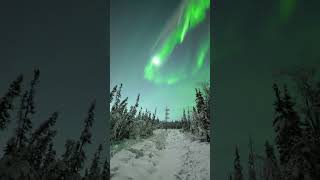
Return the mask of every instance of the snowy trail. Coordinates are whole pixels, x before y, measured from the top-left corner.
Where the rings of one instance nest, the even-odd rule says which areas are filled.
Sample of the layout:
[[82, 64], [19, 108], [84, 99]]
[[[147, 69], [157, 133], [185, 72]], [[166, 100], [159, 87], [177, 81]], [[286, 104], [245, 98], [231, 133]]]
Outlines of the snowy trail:
[[209, 143], [200, 142], [192, 139], [191, 137], [177, 130], [161, 130], [163, 129], [155, 131], [153, 136], [141, 142], [126, 148], [115, 154], [111, 159], [111, 179], [114, 180], [210, 180], [210, 147]]

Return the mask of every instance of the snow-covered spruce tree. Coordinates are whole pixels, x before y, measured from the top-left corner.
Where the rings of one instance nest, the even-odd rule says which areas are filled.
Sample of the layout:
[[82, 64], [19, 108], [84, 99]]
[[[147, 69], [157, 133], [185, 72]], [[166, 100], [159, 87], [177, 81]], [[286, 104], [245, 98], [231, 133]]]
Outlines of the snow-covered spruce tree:
[[14, 108], [13, 103], [15, 99], [21, 95], [21, 85], [23, 80], [23, 76], [21, 75], [20, 75], [11, 83], [7, 93], [0, 99], [0, 130], [1, 130], [5, 129], [10, 121], [10, 110], [11, 112]]
[[110, 93], [110, 97], [109, 102], [110, 104], [113, 100], [113, 98], [115, 94], [117, 91], [117, 84], [116, 87], [115, 85]]
[[238, 147], [236, 147], [235, 152], [234, 167], [234, 172], [233, 176], [234, 180], [243, 180], [242, 168], [241, 165], [240, 160], [240, 156], [238, 151]]
[[186, 131], [188, 130], [188, 124], [186, 114], [185, 109], [183, 109], [183, 114], [181, 119], [182, 127], [183, 130]]
[[205, 120], [206, 122], [205, 104], [204, 99], [200, 90], [201, 89], [196, 89], [196, 108], [198, 117], [197, 119], [199, 123], [200, 128], [199, 131], [200, 129], [199, 135], [203, 136], [207, 133], [205, 131], [206, 129], [205, 125], [206, 127]]
[[191, 118], [189, 108], [186, 115], [186, 111], [187, 110], [183, 109], [183, 114], [181, 120], [181, 124], [182, 128], [184, 131], [191, 132]]
[[281, 180], [281, 171], [279, 166], [278, 163], [277, 159], [275, 155], [273, 146], [267, 141], [266, 140], [265, 147], [265, 155], [266, 157], [264, 161], [263, 170], [263, 180]]
[[248, 176], [249, 180], [257, 180], [256, 173], [255, 161], [255, 157], [253, 149], [253, 143], [251, 137], [249, 139], [249, 154], [248, 158], [249, 156], [248, 165]]
[[140, 133], [140, 129], [142, 129], [142, 108], [141, 106], [138, 113], [134, 118], [132, 128], [130, 131], [130, 138], [137, 138], [139, 137], [141, 132]]
[[152, 124], [150, 116], [151, 116], [149, 111], [148, 110], [147, 108], [143, 114], [142, 112], [142, 125], [140, 131], [140, 136], [143, 137], [147, 137], [151, 135], [152, 135], [152, 130], [153, 132], [152, 125]]
[[[128, 97], [121, 101], [121, 97], [122, 83], [119, 88], [118, 91], [116, 87], [115, 86], [110, 94], [114, 94], [116, 92], [115, 102], [114, 103], [111, 109], [111, 141], [118, 141], [124, 139], [126, 135], [128, 138], [128, 134], [126, 132], [127, 118], [129, 117], [129, 113], [127, 107], [127, 105]], [[110, 95], [111, 97], [113, 96], [111, 95]]]
[[126, 98], [120, 103], [119, 114], [120, 115], [118, 119], [115, 122], [115, 124], [112, 130], [113, 130], [112, 136], [114, 140], [121, 140], [130, 138], [130, 136], [132, 129], [134, 125], [136, 113], [137, 113], [137, 109], [139, 105], [139, 101], [140, 95], [137, 96], [136, 102], [134, 106], [131, 106], [129, 112], [127, 109], [127, 102], [128, 98]]
[[[116, 94], [115, 98], [115, 102], [113, 104], [111, 108], [110, 116], [111, 134], [111, 140], [113, 140], [115, 135], [114, 128], [114, 127], [116, 123], [121, 117], [120, 111], [119, 110], [119, 106], [121, 99], [121, 95], [122, 84], [121, 84], [118, 90], [117, 86], [114, 88], [112, 89], [116, 91], [115, 94]], [[110, 93], [110, 97], [113, 97], [114, 92], [113, 91]], [[113, 98], [110, 98], [112, 103]]]
[[120, 134], [121, 139], [125, 139], [123, 138], [129, 139], [130, 137], [130, 132], [131, 132], [135, 122], [135, 118], [139, 104], [140, 95], [138, 95], [136, 101], [135, 105], [130, 107], [130, 111], [126, 114], [125, 114], [123, 123], [121, 127], [121, 136]]
[[187, 130], [191, 132], [191, 124], [192, 120], [191, 119], [191, 115], [189, 107], [188, 106], [187, 117], [187, 125], [188, 129]]
[[198, 114], [195, 107], [192, 107], [191, 123], [191, 133], [197, 135], [199, 134], [199, 127], [201, 127], [197, 124], [199, 124], [198, 121], [199, 117], [198, 119]]
[[181, 125], [177, 125], [182, 127], [185, 131], [188, 131], [195, 135], [199, 136], [204, 140], [208, 142], [210, 142], [210, 94], [210, 89], [209, 85], [205, 84], [203, 87], [202, 91], [199, 89], [195, 88], [196, 94], [195, 102], [196, 106], [192, 108], [192, 112], [190, 113], [189, 107], [187, 115], [186, 114], [185, 110], [184, 108], [181, 121]]
[[204, 111], [206, 115], [205, 122], [204, 120], [207, 141], [210, 142], [210, 87], [209, 83], [204, 83], [203, 86], [203, 93], [204, 91], [203, 95], [204, 101], [205, 102]]
[[135, 104], [128, 109], [128, 97], [121, 101], [121, 95], [122, 85], [121, 83], [118, 89], [116, 85], [110, 93], [110, 98], [111, 108], [110, 112], [111, 118], [111, 143], [115, 143], [125, 139], [130, 139], [138, 137], [147, 137], [153, 134], [153, 130], [159, 126], [159, 120], [156, 115], [156, 110], [153, 114], [146, 109], [143, 112], [141, 107], [138, 113], [140, 95], [137, 96]]

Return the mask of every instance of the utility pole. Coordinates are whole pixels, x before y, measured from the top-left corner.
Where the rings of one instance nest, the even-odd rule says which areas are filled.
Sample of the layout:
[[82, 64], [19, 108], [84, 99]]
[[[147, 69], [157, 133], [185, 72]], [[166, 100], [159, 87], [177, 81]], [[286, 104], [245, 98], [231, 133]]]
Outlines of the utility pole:
[[166, 106], [165, 113], [165, 121], [167, 122], [169, 119], [169, 113], [170, 109], [167, 107]]
[[165, 112], [165, 120], [166, 128], [167, 130], [168, 123], [167, 123], [169, 119], [169, 109], [170, 108], [166, 107]]

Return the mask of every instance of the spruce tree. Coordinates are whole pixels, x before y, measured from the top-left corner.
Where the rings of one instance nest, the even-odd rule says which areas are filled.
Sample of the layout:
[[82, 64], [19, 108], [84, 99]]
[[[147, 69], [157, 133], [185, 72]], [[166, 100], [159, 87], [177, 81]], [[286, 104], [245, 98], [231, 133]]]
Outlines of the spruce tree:
[[20, 75], [11, 83], [7, 93], [0, 99], [0, 130], [1, 130], [5, 129], [10, 121], [10, 110], [11, 112], [14, 108], [13, 102], [16, 98], [20, 96], [21, 92], [21, 85], [23, 80], [23, 76], [21, 75]]
[[255, 159], [253, 149], [253, 145], [251, 137], [249, 137], [249, 154], [248, 158], [249, 156], [248, 165], [248, 174], [249, 180], [257, 180], [256, 174]]
[[204, 110], [205, 104], [203, 96], [200, 90], [196, 89], [196, 105], [197, 111], [198, 113], [202, 113]]
[[31, 122], [29, 118], [24, 118], [24, 113], [27, 109], [27, 100], [28, 92], [26, 91], [23, 95], [21, 99], [20, 106], [18, 113], [18, 119], [16, 131], [16, 143], [17, 149], [24, 147], [27, 140], [27, 136], [26, 134], [31, 128]]
[[40, 138], [42, 137], [40, 136], [45, 136], [54, 126], [58, 118], [58, 112], [54, 112], [49, 118], [49, 119], [42, 123], [32, 134], [30, 140], [29, 145], [31, 145]]
[[290, 156], [291, 154], [292, 156], [292, 149], [297, 142], [301, 137], [301, 129], [299, 125], [299, 116], [293, 108], [294, 104], [291, 100], [291, 96], [288, 93], [287, 89], [285, 88], [284, 98], [281, 97], [280, 91], [277, 86], [278, 85], [274, 85], [274, 89], [276, 96], [275, 109], [276, 113], [276, 117], [274, 121], [274, 125], [276, 133], [277, 133], [276, 140], [280, 155], [280, 162], [283, 166], [284, 165], [289, 162]]
[[100, 144], [96, 152], [95, 153], [90, 167], [88, 177], [89, 175], [90, 179], [97, 179], [99, 178], [101, 173], [100, 162], [100, 157], [102, 149], [102, 145]]
[[183, 124], [183, 130], [187, 130], [187, 122], [188, 124], [187, 119], [185, 109], [183, 109], [183, 113], [181, 121]]
[[121, 95], [122, 85], [121, 83], [120, 86], [118, 90], [116, 92], [116, 97], [115, 102], [112, 107], [111, 111], [114, 112], [115, 112], [115, 110], [119, 108], [119, 104], [121, 99]]
[[[277, 135], [276, 140], [277, 146], [279, 150], [280, 156], [280, 162], [283, 168], [283, 179], [297, 180], [312, 179], [310, 171], [312, 169], [312, 162], [310, 162], [310, 159], [305, 151], [306, 146], [303, 137], [301, 126], [301, 124], [298, 113], [294, 109], [294, 104], [291, 97], [288, 92], [287, 88], [284, 86], [284, 94], [282, 100], [281, 99], [282, 105], [280, 106], [278, 105], [281, 97], [277, 96], [276, 106], [277, 106], [276, 110], [277, 116], [274, 122], [275, 127]], [[278, 89], [276, 85], [274, 87], [276, 94], [280, 94]]]
[[110, 180], [110, 167], [109, 163], [108, 158], [106, 158], [103, 166], [102, 175], [102, 180]]
[[266, 157], [264, 161], [263, 173], [264, 179], [265, 180], [281, 180], [281, 171], [279, 166], [278, 163], [277, 159], [275, 155], [273, 146], [267, 141], [266, 140], [265, 147], [265, 153]]
[[47, 176], [50, 172], [50, 165], [54, 163], [56, 160], [56, 152], [53, 148], [53, 144], [52, 141], [49, 145], [48, 151], [47, 152], [44, 158], [41, 170], [42, 176], [46, 175], [47, 173]]
[[35, 114], [35, 107], [34, 103], [35, 89], [39, 82], [40, 72], [39, 70], [35, 70], [34, 73], [33, 80], [31, 81], [29, 91], [26, 91], [21, 99], [20, 108], [19, 107], [18, 118], [18, 123], [17, 121], [18, 126], [16, 130], [16, 144], [18, 148], [24, 148], [28, 140], [28, 134], [32, 128], [31, 116]]
[[242, 167], [240, 161], [240, 156], [238, 151], [238, 147], [236, 147], [235, 152], [234, 167], [234, 174], [233, 176], [234, 180], [243, 180]]
[[68, 162], [70, 159], [72, 155], [72, 153], [76, 151], [76, 141], [74, 140], [68, 139], [67, 141], [66, 139], [65, 147], [65, 151], [62, 155], [62, 159], [64, 162]]
[[191, 131], [191, 116], [189, 107], [188, 106], [187, 117], [188, 127], [188, 131]]
[[95, 101], [90, 105], [87, 116], [84, 121], [84, 126], [80, 136], [80, 140], [78, 142], [77, 140], [75, 151], [72, 155], [71, 160], [70, 158], [71, 170], [74, 173], [78, 173], [83, 167], [86, 156], [84, 149], [83, 149], [86, 145], [91, 144], [91, 138], [92, 136], [91, 129], [93, 125], [94, 119]]
[[48, 120], [41, 124], [34, 132], [31, 136], [31, 140], [29, 142], [28, 148], [29, 152], [28, 156], [28, 160], [35, 170], [40, 171], [41, 165], [46, 156], [46, 152], [52, 143], [53, 139], [55, 136], [57, 132], [55, 129], [53, 129], [54, 126], [58, 117], [58, 113], [56, 112], [51, 115], [51, 116]]
[[116, 87], [115, 85], [110, 93], [110, 97], [109, 102], [110, 104], [113, 100], [113, 98], [115, 94], [117, 91], [117, 84]]

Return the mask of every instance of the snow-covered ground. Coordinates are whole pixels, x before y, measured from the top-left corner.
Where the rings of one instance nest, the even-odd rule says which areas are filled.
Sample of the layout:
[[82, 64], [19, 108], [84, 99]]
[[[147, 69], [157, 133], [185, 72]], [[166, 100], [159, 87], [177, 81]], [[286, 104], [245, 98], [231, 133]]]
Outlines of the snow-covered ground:
[[153, 136], [141, 142], [139, 142], [129, 147], [127, 147], [114, 154], [111, 160], [111, 179], [114, 180], [210, 180], [210, 144], [205, 142], [201, 142], [192, 138], [192, 136], [184, 133], [179, 130], [165, 130], [161, 129], [155, 131]]

